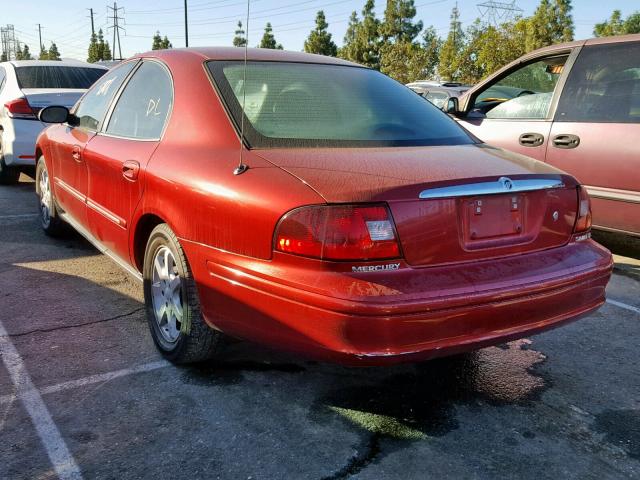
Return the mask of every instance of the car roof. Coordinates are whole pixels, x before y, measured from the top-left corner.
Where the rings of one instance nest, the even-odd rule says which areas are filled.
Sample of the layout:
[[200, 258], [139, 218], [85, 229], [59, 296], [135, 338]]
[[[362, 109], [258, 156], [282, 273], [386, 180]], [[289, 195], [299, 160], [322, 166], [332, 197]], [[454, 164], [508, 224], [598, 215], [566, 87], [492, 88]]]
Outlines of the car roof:
[[526, 56], [534, 56], [540, 53], [556, 51], [578, 46], [587, 45], [592, 45], [627, 42], [640, 42], [640, 34], [629, 34], [625, 35], [592, 38], [584, 40], [580, 40], [547, 46], [528, 53]]
[[[136, 57], [153, 57], [170, 59], [191, 58], [198, 57], [203, 60], [237, 60], [242, 61], [245, 57], [245, 49], [241, 47], [194, 47], [190, 48], [181, 48], [162, 50], [156, 50], [136, 55]], [[248, 61], [258, 61], [289, 62], [323, 64], [350, 66], [366, 68], [364, 66], [338, 58], [300, 52], [282, 50], [255, 48], [248, 48], [246, 51]]]
[[60, 61], [52, 60], [12, 60], [7, 62], [15, 67], [38, 66], [52, 66], [75, 67], [81, 67], [103, 69], [107, 69], [102, 66], [76, 60], [64, 60]]

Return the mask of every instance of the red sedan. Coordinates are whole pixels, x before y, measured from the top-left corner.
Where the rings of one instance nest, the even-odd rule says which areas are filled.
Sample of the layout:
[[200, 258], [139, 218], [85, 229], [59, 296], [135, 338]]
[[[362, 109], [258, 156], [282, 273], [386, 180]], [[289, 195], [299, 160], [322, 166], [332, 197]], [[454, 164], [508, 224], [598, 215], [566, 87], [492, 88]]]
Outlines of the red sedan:
[[173, 362], [192, 362], [212, 357], [225, 334], [328, 360], [361, 365], [420, 360], [473, 349], [536, 333], [586, 315], [603, 304], [612, 266], [611, 254], [590, 239], [591, 214], [588, 195], [574, 178], [546, 164], [482, 144], [427, 101], [382, 74], [342, 60], [298, 53], [249, 49], [246, 65], [240, 48], [203, 48], [151, 52], [126, 61], [103, 76], [71, 110], [50, 106], [40, 113], [41, 120], [53, 123], [37, 140], [37, 187], [45, 232], [56, 235], [67, 222], [142, 282], [150, 329], [158, 349]]

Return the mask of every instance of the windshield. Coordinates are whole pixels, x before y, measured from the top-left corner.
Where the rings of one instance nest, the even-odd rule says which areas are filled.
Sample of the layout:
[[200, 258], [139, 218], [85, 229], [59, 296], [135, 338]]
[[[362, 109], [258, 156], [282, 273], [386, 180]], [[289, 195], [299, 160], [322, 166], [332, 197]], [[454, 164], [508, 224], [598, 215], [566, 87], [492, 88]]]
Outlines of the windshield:
[[245, 136], [251, 147], [355, 146], [456, 145], [473, 143], [472, 139], [450, 118], [427, 101], [404, 86], [375, 71], [364, 68], [334, 65], [275, 62], [248, 62], [246, 74], [246, 95], [244, 91], [244, 66], [242, 62], [214, 62], [208, 64], [220, 93], [237, 126], [241, 124], [241, 106], [245, 94]]
[[103, 69], [79, 67], [59, 66], [25, 66], [16, 68], [16, 73], [19, 87], [22, 89], [39, 88], [58, 89], [88, 89], [94, 82], [109, 70]]

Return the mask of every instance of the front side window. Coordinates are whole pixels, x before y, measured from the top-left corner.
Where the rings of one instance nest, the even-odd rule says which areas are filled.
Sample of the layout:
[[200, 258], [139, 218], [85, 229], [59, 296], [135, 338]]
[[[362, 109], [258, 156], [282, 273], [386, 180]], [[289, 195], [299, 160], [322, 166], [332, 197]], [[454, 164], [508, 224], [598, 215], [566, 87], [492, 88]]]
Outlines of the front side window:
[[96, 131], [101, 123], [114, 96], [128, 75], [137, 63], [135, 61], [123, 64], [111, 70], [98, 81], [85, 95], [77, 105], [73, 113], [78, 119], [78, 126], [89, 130]]
[[135, 73], [124, 89], [112, 113], [106, 130], [107, 134], [129, 138], [151, 140], [160, 138], [170, 111], [172, 107], [173, 97], [172, 81], [166, 69], [156, 62], [146, 60]]
[[18, 84], [21, 89], [39, 88], [54, 89], [87, 89], [108, 71], [103, 69], [84, 67], [58, 66], [24, 66], [15, 68]]
[[568, 56], [564, 55], [544, 59], [529, 64], [509, 74], [477, 95], [472, 110], [485, 114], [487, 118], [500, 119], [547, 119], [556, 85], [562, 73]]
[[282, 62], [249, 62], [245, 69], [242, 61], [213, 61], [208, 64], [219, 91], [237, 126], [241, 125], [244, 104], [246, 138], [251, 146], [257, 148], [271, 147], [358, 146], [455, 145], [474, 142], [452, 119], [409, 89], [378, 72], [364, 68], [347, 66]]
[[625, 43], [589, 46], [583, 49], [569, 75], [558, 105], [555, 121], [566, 122], [581, 122], [640, 123], [640, 43]]

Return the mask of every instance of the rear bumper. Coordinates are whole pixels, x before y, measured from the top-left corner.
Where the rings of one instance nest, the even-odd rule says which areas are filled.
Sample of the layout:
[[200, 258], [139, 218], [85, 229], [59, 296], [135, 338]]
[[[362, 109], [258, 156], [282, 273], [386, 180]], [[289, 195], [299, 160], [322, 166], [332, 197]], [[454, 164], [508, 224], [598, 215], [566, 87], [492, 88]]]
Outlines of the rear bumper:
[[525, 336], [556, 327], [585, 315], [601, 306], [605, 299], [605, 288], [611, 274], [612, 260], [609, 252], [594, 242], [588, 240], [552, 250], [498, 260], [445, 267], [415, 269], [403, 266], [396, 272], [358, 273], [312, 270], [286, 264], [287, 259], [276, 257], [270, 262], [237, 257], [195, 244], [183, 242], [198, 282], [203, 312], [209, 324], [229, 334], [321, 359], [356, 365], [386, 364], [421, 360], [471, 350]]
[[35, 148], [36, 140], [41, 131], [45, 128], [44, 124], [37, 120], [19, 119], [11, 119], [3, 125], [4, 130], [2, 134], [4, 161], [7, 166], [35, 166], [36, 162], [35, 155]]

